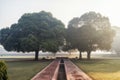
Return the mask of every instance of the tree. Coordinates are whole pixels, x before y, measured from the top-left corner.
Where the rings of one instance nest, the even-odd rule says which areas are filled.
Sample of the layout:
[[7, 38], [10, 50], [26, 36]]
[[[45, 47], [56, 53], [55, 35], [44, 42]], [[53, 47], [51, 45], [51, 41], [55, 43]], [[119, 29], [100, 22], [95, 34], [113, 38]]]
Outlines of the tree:
[[91, 12], [83, 14], [80, 18], [77, 17], [72, 19], [69, 23], [66, 35], [66, 41], [68, 42], [67, 46], [68, 45], [72, 46], [72, 48], [76, 48], [78, 49], [80, 53], [80, 57], [79, 58], [83, 57], [82, 56], [81, 52], [82, 52], [86, 51], [87, 53], [87, 58], [90, 59], [91, 50], [92, 51], [94, 51], [98, 49], [103, 50], [107, 50], [111, 49], [111, 44], [113, 40], [114, 32], [111, 28], [110, 23], [108, 18], [101, 15], [101, 14], [93, 12]]
[[57, 52], [59, 50], [59, 46], [62, 46], [64, 42], [64, 37], [63, 37], [65, 29], [64, 24], [59, 20], [53, 17], [51, 13], [43, 11], [42, 11], [38, 13], [29, 13], [25, 14], [19, 19], [17, 24], [13, 24], [10, 28], [7, 28], [1, 29], [0, 34], [0, 42], [7, 51], [15, 51], [20, 52], [20, 51], [24, 52], [28, 52], [35, 51], [35, 60], [39, 60], [38, 59], [39, 50], [46, 51]]
[[120, 56], [120, 44], [119, 46], [120, 42], [120, 28], [116, 26], [113, 26], [113, 28], [116, 32], [116, 37], [115, 35], [114, 40], [112, 44], [112, 50], [116, 52], [115, 53], [118, 55], [116, 56]]

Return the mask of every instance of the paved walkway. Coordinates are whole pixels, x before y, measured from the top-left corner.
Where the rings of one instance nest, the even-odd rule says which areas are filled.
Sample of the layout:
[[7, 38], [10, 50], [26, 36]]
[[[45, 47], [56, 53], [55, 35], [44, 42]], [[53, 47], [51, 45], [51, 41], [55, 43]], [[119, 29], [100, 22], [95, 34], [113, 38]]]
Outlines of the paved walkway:
[[[65, 72], [67, 80], [93, 80], [91, 78], [80, 69], [68, 59], [64, 59], [64, 63], [63, 63], [65, 68]], [[57, 78], [59, 75], [58, 76], [59, 67], [60, 61], [61, 63], [60, 59], [57, 59], [55, 60], [51, 63], [44, 69], [31, 79], [32, 80], [57, 80]]]
[[55, 60], [51, 63], [44, 69], [32, 78], [31, 80], [57, 80], [57, 75], [59, 67], [60, 59], [57, 59]]
[[67, 80], [93, 80], [79, 68], [68, 59], [65, 59], [64, 61], [66, 73]]

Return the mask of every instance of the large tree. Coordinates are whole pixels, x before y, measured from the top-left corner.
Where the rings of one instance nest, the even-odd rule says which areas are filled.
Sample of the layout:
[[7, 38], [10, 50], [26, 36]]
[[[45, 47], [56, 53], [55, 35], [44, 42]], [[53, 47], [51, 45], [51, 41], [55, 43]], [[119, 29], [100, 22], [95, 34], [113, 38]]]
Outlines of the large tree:
[[108, 18], [101, 15], [101, 14], [93, 12], [91, 12], [83, 14], [80, 18], [78, 17], [74, 18], [69, 22], [68, 27], [66, 34], [67, 46], [70, 46], [70, 50], [71, 48], [75, 49], [75, 48], [79, 50], [80, 52], [80, 57], [78, 58], [81, 58], [81, 52], [82, 52], [86, 51], [87, 53], [87, 58], [90, 59], [91, 50], [92, 51], [94, 51], [98, 49], [103, 50], [110, 50], [111, 48], [111, 44], [113, 40], [114, 32], [111, 28], [110, 23]]
[[28, 52], [35, 51], [35, 60], [38, 60], [39, 52], [39, 50], [46, 51], [56, 52], [58, 51], [60, 46], [62, 46], [64, 42], [64, 38], [63, 36], [65, 29], [64, 24], [59, 20], [53, 17], [51, 13], [43, 11], [42, 11], [38, 13], [28, 13], [23, 15], [18, 21], [19, 22], [10, 26], [12, 27], [8, 28], [1, 29], [0, 34], [0, 42], [7, 51], [15, 51], [20, 52], [20, 51], [24, 52]]

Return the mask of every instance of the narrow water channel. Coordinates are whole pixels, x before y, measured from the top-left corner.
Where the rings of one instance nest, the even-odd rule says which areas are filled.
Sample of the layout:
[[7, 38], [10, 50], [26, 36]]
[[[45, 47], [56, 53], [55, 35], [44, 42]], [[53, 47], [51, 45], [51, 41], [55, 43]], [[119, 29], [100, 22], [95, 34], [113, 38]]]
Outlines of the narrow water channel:
[[64, 64], [64, 60], [62, 58], [59, 66], [59, 69], [58, 76], [57, 80], [67, 80], [66, 77], [65, 68]]

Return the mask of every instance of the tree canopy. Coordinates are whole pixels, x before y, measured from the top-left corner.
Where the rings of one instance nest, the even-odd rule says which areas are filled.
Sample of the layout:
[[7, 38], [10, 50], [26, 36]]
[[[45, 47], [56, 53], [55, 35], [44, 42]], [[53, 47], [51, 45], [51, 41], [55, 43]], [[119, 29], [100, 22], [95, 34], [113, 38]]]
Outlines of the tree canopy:
[[0, 42], [7, 51], [15, 51], [20, 52], [20, 51], [24, 52], [28, 52], [35, 51], [36, 52], [35, 59], [38, 60], [38, 54], [39, 50], [46, 51], [56, 52], [60, 49], [58, 48], [64, 44], [64, 37], [63, 37], [65, 29], [64, 25], [61, 21], [54, 18], [50, 12], [40, 11], [42, 12], [36, 13], [27, 13], [22, 16], [18, 21], [18, 23], [12, 24], [11, 27], [7, 28], [1, 29], [0, 34]]
[[120, 28], [116, 26], [113, 26], [113, 28], [116, 32], [116, 37], [115, 35], [114, 40], [112, 44], [112, 51], [116, 51], [114, 52], [118, 55], [116, 56], [120, 56], [120, 44], [119, 46], [120, 42]]
[[[88, 54], [87, 56], [89, 60], [90, 58], [91, 51], [100, 50], [110, 50], [111, 48], [111, 44], [113, 40], [115, 33], [111, 28], [111, 25], [109, 21], [109, 18], [101, 15], [100, 13], [93, 12], [89, 12], [84, 14], [80, 17], [76, 17], [69, 21], [68, 28], [65, 30], [64, 24], [59, 20], [53, 17], [51, 13], [49, 12], [42, 11], [38, 13], [27, 13], [22, 16], [18, 21], [18, 23], [12, 24], [11, 27], [7, 28], [4, 28], [0, 30], [0, 42], [7, 51], [28, 52], [35, 51], [35, 59], [38, 60], [38, 54], [40, 50], [44, 51], [57, 52], [60, 48], [61, 46], [65, 45], [65, 49], [67, 50], [72, 49], [78, 49], [80, 52], [80, 57], [82, 57], [81, 51], [82, 52], [86, 51]], [[64, 36], [64, 33], [65, 34], [67, 35]]]
[[111, 48], [111, 44], [113, 40], [114, 32], [111, 28], [111, 26], [108, 18], [103, 16], [100, 13], [90, 12], [88, 13], [83, 14], [80, 18], [78, 17], [74, 18], [69, 22], [67, 31], [66, 32], [66, 37], [68, 49], [72, 49], [71, 48], [75, 49], [75, 48], [79, 50], [80, 52], [80, 59], [81, 57], [81, 52], [87, 51], [86, 52], [88, 53], [87, 57], [89, 58], [87, 59], [90, 59], [90, 55], [91, 51], [94, 51], [98, 49], [103, 50], [110, 50]]

